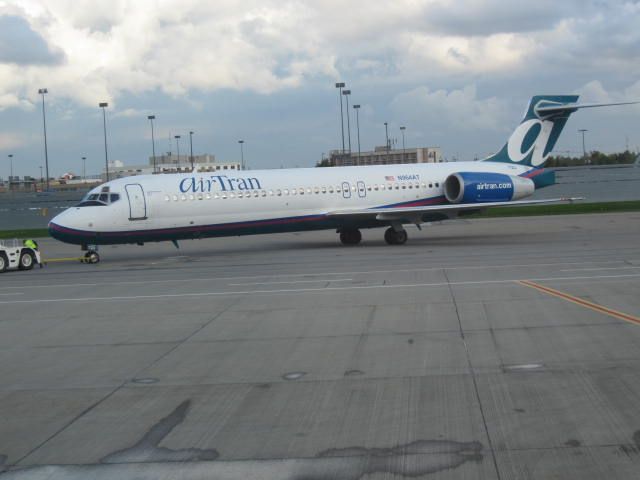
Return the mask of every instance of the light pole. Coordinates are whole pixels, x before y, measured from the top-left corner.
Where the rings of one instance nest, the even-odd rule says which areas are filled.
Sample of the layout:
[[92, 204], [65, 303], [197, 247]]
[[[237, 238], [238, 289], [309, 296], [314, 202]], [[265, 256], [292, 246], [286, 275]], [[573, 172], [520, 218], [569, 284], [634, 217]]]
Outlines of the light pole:
[[41, 187], [42, 189], [43, 179], [43, 166], [39, 166], [40, 172], [40, 181]]
[[109, 179], [108, 156], [107, 144], [106, 117], [105, 108], [109, 106], [107, 102], [100, 102], [98, 107], [102, 108], [103, 114], [103, 127], [104, 135], [105, 157], [105, 164], [106, 180], [108, 183]]
[[350, 128], [350, 118], [349, 107], [349, 103], [348, 99], [351, 93], [351, 91], [349, 90], [345, 90], [341, 93], [345, 96], [346, 104], [347, 119], [348, 133], [348, 148], [349, 156], [351, 156], [351, 147]]
[[86, 157], [84, 156], [82, 157], [83, 167], [83, 182], [87, 183], [86, 182]]
[[46, 186], [47, 192], [49, 189], [49, 179], [48, 156], [47, 140], [46, 131], [46, 126], [45, 103], [45, 96], [48, 92], [47, 88], [42, 88], [37, 91], [42, 97], [43, 126], [44, 138], [45, 163], [46, 169]]
[[9, 183], [10, 185], [13, 175], [13, 154], [8, 154], [8, 157], [10, 161], [10, 179]]
[[155, 115], [150, 115], [147, 117], [150, 122], [151, 128], [152, 141], [153, 169], [153, 173], [157, 173], [156, 161], [155, 148], [154, 129], [153, 120], [156, 118]]
[[241, 170], [244, 170], [245, 168], [244, 163], [243, 148], [244, 140], [239, 140], [238, 142], [240, 146], [241, 160]]
[[585, 129], [579, 129], [578, 132], [582, 134], [582, 138], [583, 154], [583, 158], [585, 162], [586, 164], [587, 162], [586, 154], [585, 139], [585, 133], [589, 130]]
[[342, 154], [344, 155], [345, 146], [344, 135], [343, 113], [342, 94], [342, 90], [345, 86], [345, 82], [339, 82], [335, 84], [335, 87], [339, 89], [340, 110], [341, 118], [341, 124], [342, 146]]
[[360, 158], [361, 152], [360, 144], [359, 125], [359, 112], [360, 106], [358, 103], [357, 105], [353, 105], [354, 110], [355, 108], [356, 113], [357, 131], [358, 151], [358, 155]]
[[194, 163], [193, 150], [193, 146], [192, 137], [194, 133], [193, 131], [189, 131], [190, 147], [190, 159], [192, 171], [194, 170]]
[[386, 122], [384, 122], [385, 129], [386, 147], [386, 153], [387, 151], [386, 159], [387, 163], [389, 160], [389, 147], [388, 128], [388, 123]]
[[400, 128], [402, 135], [402, 143], [403, 153], [402, 155], [403, 159], [403, 163], [406, 163], [405, 142], [405, 137], [404, 133], [406, 128], [405, 126], [400, 126]]
[[175, 135], [174, 138], [176, 139], [177, 153], [177, 160], [178, 166], [180, 163], [180, 154], [179, 145], [179, 141], [181, 137], [180, 135]]

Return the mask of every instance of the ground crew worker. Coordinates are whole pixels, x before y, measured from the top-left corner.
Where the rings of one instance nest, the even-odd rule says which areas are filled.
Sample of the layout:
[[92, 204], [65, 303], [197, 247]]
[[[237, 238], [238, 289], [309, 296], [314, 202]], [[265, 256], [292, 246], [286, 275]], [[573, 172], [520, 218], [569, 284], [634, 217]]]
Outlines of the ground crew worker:
[[26, 239], [23, 241], [23, 245], [34, 250], [38, 250], [38, 245], [36, 241], [31, 239]]

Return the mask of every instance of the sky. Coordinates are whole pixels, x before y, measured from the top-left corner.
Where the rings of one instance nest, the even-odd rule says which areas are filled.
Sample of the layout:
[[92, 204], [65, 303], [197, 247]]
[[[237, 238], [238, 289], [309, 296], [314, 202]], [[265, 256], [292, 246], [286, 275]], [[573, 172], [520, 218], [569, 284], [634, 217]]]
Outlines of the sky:
[[[498, 151], [520, 120], [531, 95], [579, 93], [583, 102], [640, 101], [640, 1], [574, 0], [499, 1], [493, 0], [290, 1], [286, 0], [127, 0], [93, 1], [71, 0], [0, 0], [0, 178], [9, 175], [9, 154], [13, 155], [14, 174], [39, 176], [39, 167], [44, 165], [42, 99], [37, 89], [48, 88], [45, 102], [50, 173], [57, 176], [67, 172], [81, 173], [83, 156], [87, 157], [87, 174], [98, 173], [104, 166], [103, 117], [98, 102], [109, 102], [106, 114], [109, 159], [131, 164], [147, 164], [152, 148], [148, 115], [155, 115], [156, 152], [177, 151], [174, 135], [180, 135], [180, 152], [188, 152], [189, 131], [193, 131], [193, 154], [212, 153], [221, 161], [240, 161], [239, 139], [244, 140], [245, 160], [250, 168], [308, 167], [341, 146], [340, 104], [335, 82], [345, 82], [350, 91], [351, 150], [358, 150], [355, 104], [361, 104], [358, 121], [362, 151], [385, 144], [385, 121], [398, 149], [403, 145], [399, 126], [405, 126], [405, 146], [440, 146], [446, 159], [470, 160]], [[569, 120], [555, 153], [579, 155], [583, 144], [577, 129], [586, 128], [586, 149], [611, 152], [640, 149], [640, 105], [580, 111]]]

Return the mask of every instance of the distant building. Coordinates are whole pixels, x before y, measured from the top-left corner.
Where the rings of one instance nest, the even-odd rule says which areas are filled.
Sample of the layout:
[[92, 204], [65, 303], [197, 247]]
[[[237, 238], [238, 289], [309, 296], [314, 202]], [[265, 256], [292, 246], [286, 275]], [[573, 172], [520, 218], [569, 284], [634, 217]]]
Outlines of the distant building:
[[[149, 163], [145, 165], [125, 165], [122, 161], [116, 160], [109, 163], [109, 178], [113, 179], [139, 175], [144, 175], [170, 173], [184, 173], [193, 171], [189, 155], [176, 155], [169, 153], [165, 155], [157, 155], [155, 158], [155, 173], [154, 170], [154, 157], [149, 157]], [[194, 168], [198, 172], [235, 171], [240, 169], [240, 162], [216, 162], [214, 154], [204, 154], [202, 155], [194, 155], [193, 160]], [[106, 179], [106, 172], [103, 168], [103, 179]]]
[[375, 165], [391, 164], [414, 163], [438, 163], [443, 161], [440, 147], [424, 147], [401, 149], [388, 149], [384, 146], [377, 146], [373, 151], [344, 153], [339, 150], [330, 151], [329, 164], [332, 166], [352, 166]]

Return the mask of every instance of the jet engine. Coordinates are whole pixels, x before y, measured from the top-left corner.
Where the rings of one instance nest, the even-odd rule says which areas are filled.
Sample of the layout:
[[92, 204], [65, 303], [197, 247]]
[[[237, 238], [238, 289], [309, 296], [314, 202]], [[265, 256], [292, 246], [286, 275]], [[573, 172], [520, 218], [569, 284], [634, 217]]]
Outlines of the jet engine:
[[534, 183], [531, 179], [497, 173], [485, 172], [458, 172], [448, 176], [444, 183], [444, 194], [449, 203], [475, 203], [508, 201], [520, 199], [531, 195], [535, 189]]

